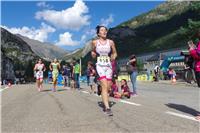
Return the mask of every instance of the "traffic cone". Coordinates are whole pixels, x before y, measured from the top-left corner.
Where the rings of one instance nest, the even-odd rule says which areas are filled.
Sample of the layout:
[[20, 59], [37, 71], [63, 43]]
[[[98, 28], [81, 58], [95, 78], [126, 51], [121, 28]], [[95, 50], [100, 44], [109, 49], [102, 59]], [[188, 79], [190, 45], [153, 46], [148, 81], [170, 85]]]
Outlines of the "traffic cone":
[[174, 76], [172, 79], [172, 83], [176, 83], [176, 78]]
[[9, 88], [13, 85], [9, 82], [8, 85]]

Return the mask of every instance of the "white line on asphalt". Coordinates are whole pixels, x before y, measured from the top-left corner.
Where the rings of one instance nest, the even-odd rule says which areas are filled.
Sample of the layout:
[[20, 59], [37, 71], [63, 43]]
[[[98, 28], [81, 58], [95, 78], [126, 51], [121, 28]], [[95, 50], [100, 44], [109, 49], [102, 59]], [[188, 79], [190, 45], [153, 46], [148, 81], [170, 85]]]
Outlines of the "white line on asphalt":
[[127, 101], [123, 100], [119, 100], [120, 102], [129, 104], [137, 106], [141, 106], [141, 104], [139, 104]]
[[1, 92], [9, 88], [7, 85], [4, 89], [0, 89], [0, 93]]
[[[127, 101], [123, 100], [119, 100], [119, 102], [125, 103], [137, 106], [141, 106], [141, 104], [139, 104]], [[87, 94], [90, 92], [86, 91], [80, 91]], [[95, 95], [95, 96], [100, 97], [102, 96], [100, 94], [100, 96], [96, 94]]]
[[185, 118], [191, 120], [200, 122], [200, 121], [197, 120], [193, 117], [181, 114], [169, 111], [166, 111], [165, 113], [176, 116], [183, 118]]
[[81, 92], [89, 94], [88, 93], [90, 92], [85, 91], [81, 91]]
[[95, 94], [94, 93], [95, 96], [100, 97], [101, 97], [101, 95]]

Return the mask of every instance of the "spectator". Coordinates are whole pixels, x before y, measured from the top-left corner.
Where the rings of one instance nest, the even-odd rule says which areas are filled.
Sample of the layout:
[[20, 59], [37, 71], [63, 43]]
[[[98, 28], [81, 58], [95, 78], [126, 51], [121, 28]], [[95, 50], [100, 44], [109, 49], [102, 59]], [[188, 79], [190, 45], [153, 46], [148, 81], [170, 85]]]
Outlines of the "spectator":
[[171, 68], [169, 68], [168, 72], [168, 76], [170, 80], [173, 78], [173, 69]]
[[[127, 97], [125, 98], [130, 98], [130, 90], [128, 86], [127, 81], [124, 79], [122, 79], [121, 82], [121, 92], [122, 90], [121, 94], [121, 98]], [[138, 95], [133, 95], [136, 96]]]
[[157, 64], [154, 68], [154, 75], [155, 73], [154, 81], [159, 81], [159, 69], [160, 69], [158, 65]]
[[111, 87], [110, 96], [111, 96], [115, 98], [121, 98], [121, 94], [119, 92], [117, 84], [115, 79], [113, 79]]
[[129, 69], [128, 72], [129, 70], [132, 85], [132, 88], [133, 86], [131, 94], [133, 95], [137, 95], [136, 86], [137, 71], [137, 65], [136, 67], [137, 61], [136, 56], [135, 55], [131, 55], [131, 56], [127, 64], [129, 67]]
[[88, 66], [86, 71], [87, 79], [87, 84], [89, 87], [90, 79], [90, 70]]
[[70, 64], [67, 64], [63, 66], [62, 73], [63, 78], [64, 82], [64, 87], [70, 87], [70, 74], [71, 76], [70, 71], [71, 71], [69, 65]]
[[118, 87], [114, 79], [112, 85], [112, 90], [110, 94], [110, 96], [113, 96], [115, 98], [122, 98], [122, 99], [126, 98], [130, 98], [130, 90], [127, 84], [127, 81], [124, 79], [122, 79], [121, 82], [121, 92], [119, 92]]
[[[200, 41], [198, 41], [196, 47], [195, 45], [191, 40], [189, 43], [188, 41], [190, 55], [192, 56], [195, 61], [195, 68], [194, 66], [195, 70], [196, 79], [198, 87], [200, 87]], [[196, 35], [199, 40], [200, 40], [200, 29], [199, 29]]]
[[146, 70], [147, 79], [149, 82], [150, 78], [150, 67], [148, 63], [145, 63], [144, 66], [145, 72]]
[[80, 89], [79, 77], [80, 73], [80, 66], [78, 61], [75, 62], [74, 71], [74, 76], [75, 82], [75, 86], [79, 91]]
[[172, 79], [176, 78], [176, 73], [174, 69], [172, 69]]
[[89, 76], [90, 74], [89, 80], [90, 78], [89, 84], [91, 88], [91, 90], [90, 94], [95, 93], [96, 93], [95, 86], [95, 82], [94, 81], [96, 73], [96, 71], [95, 71], [93, 63], [90, 61], [88, 62]]

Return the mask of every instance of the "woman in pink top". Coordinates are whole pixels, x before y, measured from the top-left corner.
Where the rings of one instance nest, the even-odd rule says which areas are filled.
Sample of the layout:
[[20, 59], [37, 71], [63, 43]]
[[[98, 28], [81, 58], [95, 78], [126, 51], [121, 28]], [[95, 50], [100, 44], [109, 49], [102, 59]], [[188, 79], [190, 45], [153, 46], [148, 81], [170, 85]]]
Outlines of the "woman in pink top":
[[[195, 62], [195, 71], [196, 79], [198, 87], [200, 87], [200, 42], [199, 40], [196, 46], [191, 40], [188, 44], [189, 44], [189, 49], [190, 55], [194, 58]], [[197, 36], [199, 39], [200, 41], [200, 28], [197, 34]]]
[[126, 98], [124, 97], [129, 98], [130, 98], [130, 92], [129, 88], [127, 84], [127, 81], [124, 79], [122, 79], [121, 82], [121, 92], [119, 92], [118, 87], [114, 79], [111, 87], [112, 88], [111, 95], [112, 96], [115, 98]]
[[[200, 30], [199, 28], [196, 34], [196, 35], [199, 40], [196, 46], [191, 42], [189, 44], [189, 49], [190, 55], [194, 58], [195, 62], [195, 71], [196, 79], [198, 87], [200, 87]], [[199, 113], [196, 117], [196, 119], [200, 121], [200, 115]]]
[[121, 95], [118, 90], [118, 86], [115, 79], [113, 79], [111, 87], [110, 97], [111, 96], [115, 98], [121, 98]]
[[124, 79], [122, 79], [121, 82], [121, 92], [122, 90], [121, 94], [121, 98], [125, 97], [130, 98], [130, 90], [128, 86], [127, 81]]

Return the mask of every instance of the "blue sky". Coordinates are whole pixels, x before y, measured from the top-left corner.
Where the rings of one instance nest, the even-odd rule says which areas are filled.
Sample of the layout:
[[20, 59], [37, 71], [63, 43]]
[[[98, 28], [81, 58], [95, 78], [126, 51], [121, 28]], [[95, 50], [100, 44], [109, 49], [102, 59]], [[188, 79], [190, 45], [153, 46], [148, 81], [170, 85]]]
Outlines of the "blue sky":
[[105, 25], [109, 28], [114, 27], [118, 25], [123, 22], [143, 13], [147, 12], [162, 3], [164, 1], [87, 1], [78, 0], [74, 1], [38, 1], [3, 1], [1, 4], [1, 26], [5, 28], [11, 32], [21, 34], [30, 38], [44, 42], [49, 42], [63, 48], [67, 50], [74, 50], [84, 46], [84, 42], [96, 35], [95, 34], [95, 27], [99, 24]]

